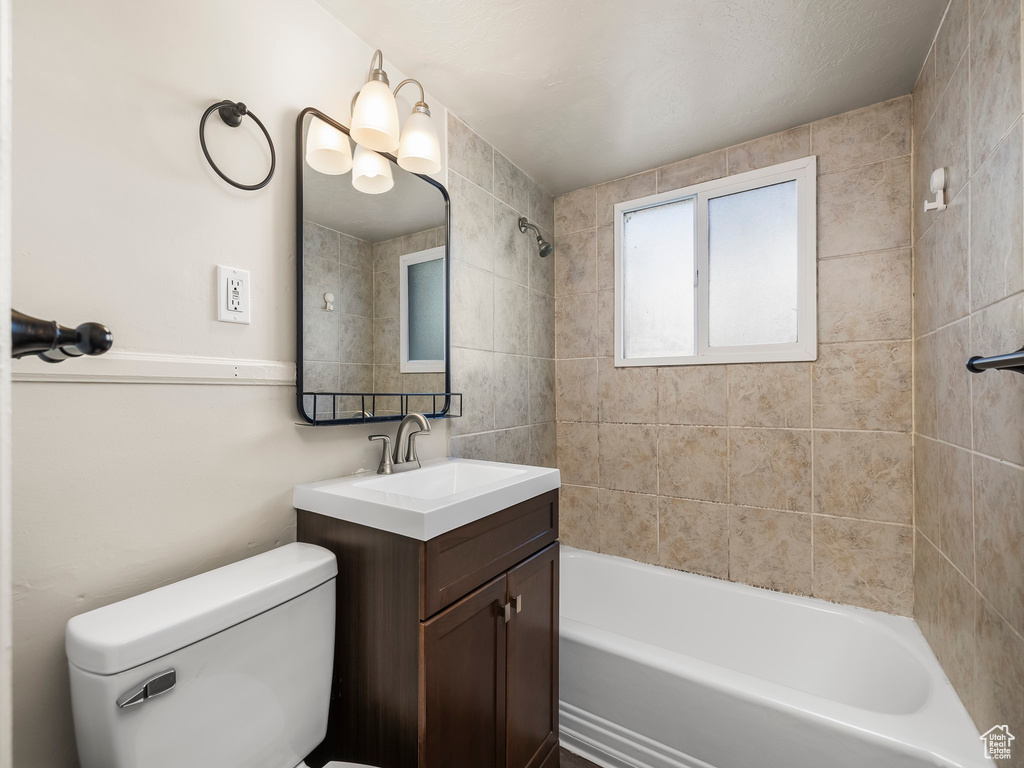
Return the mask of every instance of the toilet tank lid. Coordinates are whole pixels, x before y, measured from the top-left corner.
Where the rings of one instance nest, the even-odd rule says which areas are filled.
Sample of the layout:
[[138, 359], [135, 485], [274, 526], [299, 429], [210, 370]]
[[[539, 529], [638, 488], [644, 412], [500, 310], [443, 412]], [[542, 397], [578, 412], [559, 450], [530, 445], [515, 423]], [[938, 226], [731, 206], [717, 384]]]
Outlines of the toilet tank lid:
[[74, 617], [68, 621], [66, 629], [66, 652], [70, 662], [83, 670], [102, 675], [115, 674], [163, 656], [244, 621], [294, 598], [337, 576], [337, 562], [332, 552], [311, 544], [293, 543]]

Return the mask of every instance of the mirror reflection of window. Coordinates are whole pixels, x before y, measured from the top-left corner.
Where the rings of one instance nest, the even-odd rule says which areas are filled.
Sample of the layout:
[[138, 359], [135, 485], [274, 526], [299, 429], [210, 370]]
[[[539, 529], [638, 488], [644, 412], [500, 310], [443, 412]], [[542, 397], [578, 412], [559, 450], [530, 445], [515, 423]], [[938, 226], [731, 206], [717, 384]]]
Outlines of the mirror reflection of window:
[[444, 268], [445, 248], [437, 247], [425, 251], [401, 256], [400, 295], [400, 368], [402, 373], [421, 372], [445, 372], [445, 338], [445, 272]]

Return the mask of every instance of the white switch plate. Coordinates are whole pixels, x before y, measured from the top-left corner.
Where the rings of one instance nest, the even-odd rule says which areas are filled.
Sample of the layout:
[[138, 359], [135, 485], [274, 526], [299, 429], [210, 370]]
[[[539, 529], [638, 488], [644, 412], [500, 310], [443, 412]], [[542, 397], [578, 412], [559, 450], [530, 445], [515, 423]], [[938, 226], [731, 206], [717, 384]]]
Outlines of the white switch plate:
[[217, 265], [217, 287], [218, 321], [240, 324], [250, 324], [250, 271]]

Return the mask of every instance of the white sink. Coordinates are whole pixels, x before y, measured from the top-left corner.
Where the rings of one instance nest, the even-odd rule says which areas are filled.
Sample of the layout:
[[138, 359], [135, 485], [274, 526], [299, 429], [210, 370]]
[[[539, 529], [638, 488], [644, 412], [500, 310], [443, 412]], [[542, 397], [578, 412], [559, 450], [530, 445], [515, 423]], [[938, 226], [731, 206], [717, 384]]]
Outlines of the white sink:
[[560, 486], [560, 475], [558, 469], [462, 459], [440, 459], [424, 462], [422, 468], [392, 475], [378, 475], [372, 472], [296, 486], [292, 498], [295, 507], [424, 541]]

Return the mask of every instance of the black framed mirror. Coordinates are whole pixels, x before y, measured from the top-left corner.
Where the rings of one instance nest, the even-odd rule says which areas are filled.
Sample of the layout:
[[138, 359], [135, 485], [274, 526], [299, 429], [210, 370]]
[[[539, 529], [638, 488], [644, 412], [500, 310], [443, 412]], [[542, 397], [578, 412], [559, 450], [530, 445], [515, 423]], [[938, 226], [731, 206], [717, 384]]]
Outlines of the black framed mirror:
[[303, 110], [297, 120], [297, 408], [303, 421], [317, 426], [399, 420], [410, 412], [421, 412], [431, 419], [460, 415], [461, 396], [451, 393], [450, 344], [450, 198], [444, 186], [432, 178], [403, 170], [392, 155], [370, 152], [350, 141], [348, 128], [312, 106]]

